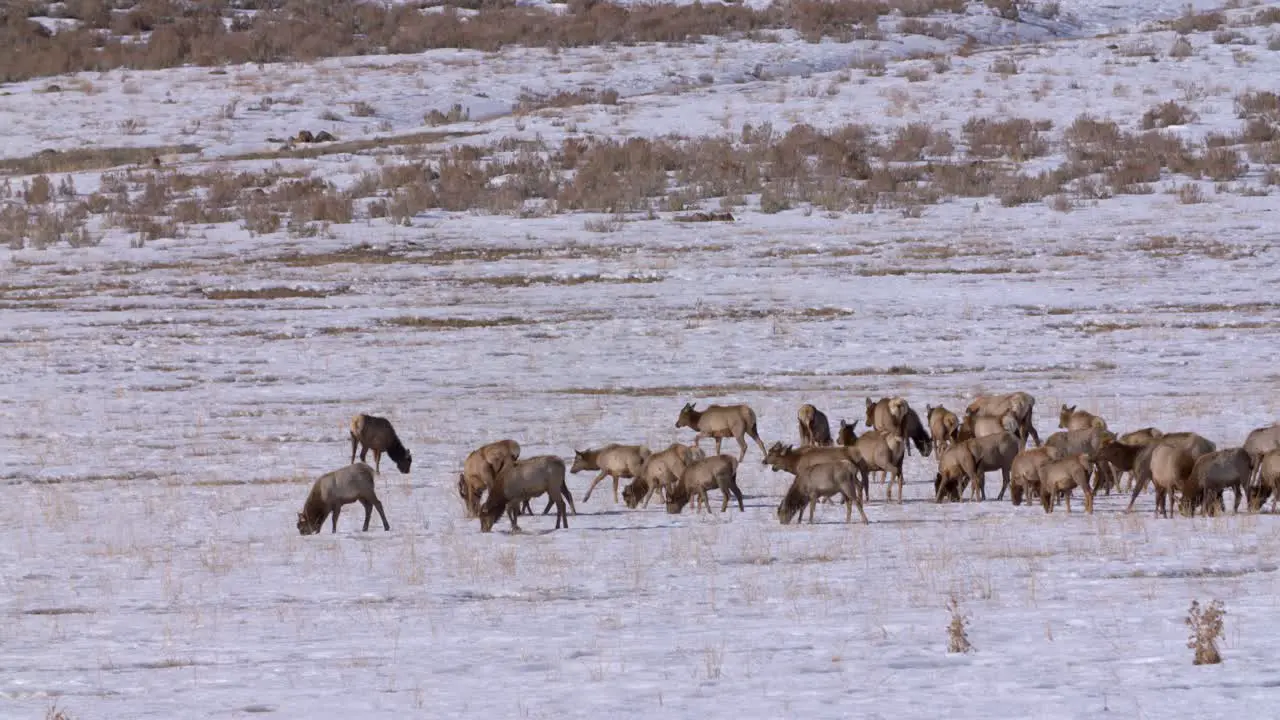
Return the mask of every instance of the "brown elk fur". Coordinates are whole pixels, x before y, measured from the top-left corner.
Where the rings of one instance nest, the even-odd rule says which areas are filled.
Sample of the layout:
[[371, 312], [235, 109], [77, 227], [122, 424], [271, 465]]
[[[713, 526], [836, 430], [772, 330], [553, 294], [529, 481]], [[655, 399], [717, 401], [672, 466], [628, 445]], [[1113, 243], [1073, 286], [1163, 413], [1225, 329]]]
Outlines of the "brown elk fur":
[[851, 523], [852, 509], [856, 506], [864, 524], [869, 523], [856, 484], [856, 469], [851, 462], [841, 461], [816, 465], [808, 468], [794, 480], [778, 507], [777, 516], [782, 524], [789, 524], [798, 510], [799, 514], [798, 520], [802, 521], [806, 504], [809, 509], [810, 523], [814, 523], [814, 512], [819, 499], [841, 494], [846, 505], [846, 523]]
[[811, 404], [802, 404], [797, 413], [801, 448], [813, 445], [820, 446], [831, 446], [833, 441], [827, 416]]
[[720, 454], [722, 440], [729, 437], [736, 439], [740, 446], [739, 463], [744, 458], [747, 450], [746, 436], [751, 437], [759, 446], [763, 454], [767, 452], [765, 446], [758, 433], [756, 415], [748, 405], [742, 404], [722, 406], [712, 404], [702, 411], [696, 410], [693, 403], [687, 403], [682, 409], [676, 422], [676, 428], [688, 427], [697, 431], [694, 442], [694, 447], [699, 447], [702, 438], [709, 437], [715, 439], [715, 453]]
[[644, 465], [651, 454], [649, 448], [641, 445], [624, 445], [612, 443], [599, 448], [582, 451], [576, 450], [571, 473], [594, 470], [599, 472], [590, 484], [584, 498], [584, 502], [588, 501], [591, 493], [597, 485], [607, 477], [612, 477], [614, 502], [618, 503], [618, 486], [621, 478], [635, 478], [640, 476]]

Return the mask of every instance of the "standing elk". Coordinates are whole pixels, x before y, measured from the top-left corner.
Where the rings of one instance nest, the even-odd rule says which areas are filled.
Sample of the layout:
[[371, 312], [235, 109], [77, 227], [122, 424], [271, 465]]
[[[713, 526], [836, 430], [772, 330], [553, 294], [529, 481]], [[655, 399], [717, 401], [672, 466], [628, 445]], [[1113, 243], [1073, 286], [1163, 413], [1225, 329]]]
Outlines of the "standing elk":
[[930, 433], [940, 455], [954, 443], [959, 426], [959, 418], [952, 412], [941, 406], [935, 407], [926, 405], [926, 417]]
[[1115, 478], [1109, 463], [1095, 460], [1104, 446], [1115, 441], [1115, 436], [1111, 432], [1095, 426], [1080, 429], [1056, 432], [1045, 439], [1044, 445], [1059, 448], [1065, 457], [1085, 453], [1094, 459], [1097, 474], [1093, 491], [1105, 486], [1108, 496], [1115, 485]]
[[1157, 518], [1161, 516], [1170, 517], [1166, 504], [1172, 507], [1176, 492], [1181, 492], [1184, 512], [1188, 510], [1194, 515], [1194, 505], [1197, 499], [1197, 488], [1191, 484], [1191, 473], [1197, 458], [1187, 447], [1174, 443], [1155, 443], [1150, 448], [1150, 453], [1145, 453], [1138, 460], [1140, 478], [1145, 463], [1145, 470], [1155, 488], [1156, 497], [1155, 502]]
[[1234, 448], [1207, 453], [1198, 457], [1192, 469], [1189, 485], [1200, 489], [1200, 503], [1206, 516], [1213, 514], [1218, 506], [1223, 503], [1225, 490], [1229, 488], [1233, 490], [1234, 507], [1232, 512], [1238, 512], [1241, 499], [1249, 485], [1254, 467], [1252, 456], [1243, 448]]
[[891, 500], [893, 495], [893, 481], [897, 480], [899, 501], [903, 501], [904, 476], [902, 469], [907, 443], [902, 436], [892, 432], [875, 429], [860, 436], [853, 442], [853, 447], [856, 451], [856, 457], [861, 459], [860, 466], [866, 468], [868, 472], [881, 471], [886, 484], [886, 501]]
[[814, 446], [831, 446], [833, 442], [829, 422], [827, 416], [811, 404], [802, 404], [798, 412], [798, 422], [801, 447]]
[[727, 511], [731, 494], [737, 501], [741, 512], [745, 512], [742, 493], [737, 483], [736, 477], [739, 461], [732, 456], [719, 454], [707, 457], [688, 466], [684, 471], [679, 481], [670, 490], [666, 503], [667, 513], [679, 514], [690, 499], [696, 498], [695, 513], [699, 505], [704, 506], [709, 515], [711, 511], [707, 491], [717, 487], [722, 493], [722, 513]]
[[836, 445], [848, 447], [854, 445], [858, 436], [856, 430], [856, 425], [860, 421], [856, 420], [851, 424], [842, 419], [839, 426]]
[[722, 440], [729, 437], [736, 439], [740, 447], [739, 463], [743, 460], [747, 451], [747, 445], [745, 437], [750, 436], [759, 446], [763, 454], [767, 452], [763, 442], [758, 434], [756, 414], [748, 405], [742, 404], [724, 406], [711, 405], [702, 411], [696, 410], [693, 403], [687, 403], [682, 409], [676, 422], [676, 428], [688, 427], [697, 431], [694, 442], [694, 447], [700, 447], [701, 438], [707, 437], [714, 438], [716, 454], [720, 454]]
[[600, 471], [589, 486], [583, 501], [588, 502], [591, 493], [598, 484], [607, 477], [612, 477], [614, 502], [618, 503], [618, 489], [620, 478], [635, 478], [640, 476], [644, 465], [651, 453], [648, 447], [640, 445], [624, 445], [611, 443], [600, 448], [581, 451], [575, 450], [575, 457], [570, 472], [575, 473], [582, 471]]
[[861, 478], [860, 488], [865, 499], [869, 490], [869, 465], [862, 456], [856, 444], [847, 446], [843, 445], [829, 448], [797, 448], [786, 446], [776, 441], [766, 454], [764, 464], [769, 465], [775, 471], [785, 471], [797, 476], [812, 466], [825, 463], [847, 461], [853, 463]]
[[1263, 456], [1259, 464], [1258, 477], [1258, 485], [1251, 497], [1249, 507], [1251, 511], [1259, 511], [1269, 496], [1272, 500], [1271, 512], [1276, 513], [1277, 501], [1280, 501], [1280, 450], [1272, 450]]
[[981, 416], [1000, 417], [1010, 412], [1018, 424], [1018, 436], [1023, 445], [1030, 436], [1038, 447], [1042, 444], [1033, 423], [1033, 418], [1035, 399], [1030, 394], [1020, 391], [1004, 395], [986, 395], [975, 398], [966, 408], [966, 417]]
[[1093, 428], [1108, 430], [1106, 421], [1101, 417], [1084, 410], [1077, 409], [1074, 405], [1069, 407], [1063, 403], [1060, 410], [1059, 428], [1069, 430], [1075, 430]]
[[[478, 514], [483, 493], [491, 488], [494, 479], [505, 467], [517, 461], [520, 455], [521, 449], [517, 441], [510, 439], [505, 439], [486, 444], [468, 454], [464, 462], [464, 468], [459, 477], [458, 491], [466, 507], [468, 517], [474, 517]], [[527, 501], [524, 510], [529, 512]]]
[[900, 397], [890, 397], [874, 401], [870, 398], [866, 398], [866, 408], [865, 427], [901, 433], [901, 426], [909, 406], [906, 400]]
[[1020, 427], [1015, 416], [1010, 412], [1003, 415], [997, 416], [967, 415], [960, 424], [955, 434], [955, 441], [960, 442], [972, 439], [1007, 432], [1015, 435], [1019, 435]]
[[505, 510], [508, 514], [513, 532], [519, 531], [517, 520], [519, 504], [545, 493], [557, 509], [556, 529], [569, 528], [565, 500], [568, 491], [565, 481], [565, 465], [562, 459], [556, 456], [544, 455], [516, 461], [506, 466], [495, 478], [479, 514], [482, 532], [489, 533]]
[[360, 461], [364, 463], [369, 450], [373, 451], [376, 471], [380, 473], [380, 456], [385, 452], [395, 463], [401, 474], [409, 474], [412, 460], [411, 452], [401, 443], [390, 421], [385, 418], [361, 413], [354, 416], [351, 421], [349, 431], [351, 442], [351, 464], [355, 461], [358, 446]]
[[303, 511], [298, 513], [297, 528], [302, 536], [319, 533], [327, 516], [332, 515], [331, 533], [336, 533], [336, 527], [342, 506], [358, 501], [363, 505], [365, 512], [363, 531], [368, 532], [372, 511], [376, 508], [386, 531], [390, 529], [381, 503], [376, 495], [374, 487], [374, 469], [362, 462], [352, 464], [321, 476], [315, 482], [304, 504]]
[[1002, 475], [1002, 487], [1000, 498], [1009, 484], [1012, 464], [1021, 446], [1017, 436], [1009, 432], [973, 438], [956, 444], [940, 458], [938, 474], [935, 478], [935, 493], [937, 502], [941, 502], [944, 490], [957, 501], [963, 491], [965, 482], [972, 483], [970, 490], [972, 500], [985, 500], [985, 472], [1000, 470]]
[[1257, 428], [1248, 434], [1243, 447], [1251, 457], [1255, 471], [1255, 477], [1250, 481], [1251, 486], [1256, 478], [1256, 470], [1260, 469], [1262, 457], [1272, 450], [1280, 449], [1280, 423]]
[[[1154, 481], [1152, 464], [1156, 450], [1161, 447], [1172, 447], [1186, 451], [1192, 464], [1200, 456], [1216, 450], [1215, 443], [1193, 432], [1176, 432], [1161, 435], [1159, 439], [1146, 446], [1134, 460], [1134, 486], [1130, 501], [1126, 508], [1126, 512], [1131, 512], [1137, 499], [1148, 483]], [[1166, 492], [1180, 491], [1181, 484], [1167, 484]], [[1172, 462], [1171, 455], [1165, 453], [1167, 463]], [[1165, 470], [1172, 473], [1168, 468], [1173, 466], [1166, 465]], [[1190, 465], [1186, 471], [1189, 476]], [[1159, 488], [1157, 494], [1159, 498]]]
[[814, 513], [819, 499], [841, 494], [846, 505], [846, 523], [851, 523], [852, 509], [856, 506], [864, 524], [869, 522], [864, 510], [859, 491], [856, 486], [856, 468], [850, 461], [838, 461], [811, 466], [797, 476], [783, 498], [777, 510], [778, 519], [783, 524], [789, 524], [798, 510], [799, 514], [798, 522], [803, 520], [805, 505], [809, 510], [810, 524], [814, 523]]

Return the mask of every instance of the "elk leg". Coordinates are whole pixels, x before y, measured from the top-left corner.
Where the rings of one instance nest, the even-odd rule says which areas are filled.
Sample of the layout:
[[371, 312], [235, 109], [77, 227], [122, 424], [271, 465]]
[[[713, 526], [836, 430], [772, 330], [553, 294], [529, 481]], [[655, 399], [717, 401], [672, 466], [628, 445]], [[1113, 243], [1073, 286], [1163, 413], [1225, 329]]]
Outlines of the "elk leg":
[[380, 474], [380, 459], [382, 451], [375, 448], [373, 452], [374, 452], [375, 465], [375, 472]]
[[740, 447], [740, 451], [739, 462], [741, 463], [745, 457], [746, 452], [748, 447], [744, 437], [739, 435], [736, 439]]
[[567, 484], [562, 487], [562, 493], [567, 500], [571, 511], [576, 516], [577, 514], [576, 507], [574, 503], [574, 499], [572, 493]]
[[351, 436], [351, 459], [349, 464], [354, 464], [357, 452], [358, 440], [356, 436], [353, 433]]
[[384, 526], [384, 531], [389, 531], [390, 527], [385, 514], [382, 503], [375, 497], [372, 502], [373, 506], [377, 511]]
[[[341, 509], [340, 505], [333, 509], [332, 516], [331, 533], [336, 533], [336, 527]], [[322, 524], [323, 520], [322, 518], [321, 522]]]
[[561, 528], [561, 523], [563, 520], [563, 527], [567, 530], [569, 526], [568, 521], [568, 516], [565, 505], [564, 499], [562, 496], [556, 498], [557, 510], [557, 522], [556, 529]]
[[612, 476], [613, 492], [613, 497], [615, 505], [619, 502], [619, 494], [618, 494], [620, 478], [617, 475]]
[[[592, 481], [584, 497], [584, 502], [590, 501], [589, 500], [591, 493], [598, 484], [600, 482], [606, 477], [606, 471], [602, 470]], [[616, 501], [616, 485], [615, 487], [615, 503]], [[550, 502], [548, 506], [550, 508]]]
[[704, 507], [707, 514], [710, 515], [711, 513], [709, 499], [707, 495], [707, 490], [704, 488], [699, 490], [698, 496], [700, 504]]
[[364, 532], [368, 531], [372, 513], [372, 504], [369, 500], [361, 498], [360, 501], [365, 511], [365, 517], [362, 530]]
[[816, 495], [810, 497], [808, 505], [809, 509], [809, 521], [811, 525], [815, 523], [815, 513], [818, 499]]
[[715, 451], [718, 456], [721, 452], [722, 442], [723, 438], [719, 437], [714, 438], [715, 447]]
[[730, 488], [734, 495], [738, 503], [741, 512], [745, 512], [742, 493], [736, 481], [730, 484]]

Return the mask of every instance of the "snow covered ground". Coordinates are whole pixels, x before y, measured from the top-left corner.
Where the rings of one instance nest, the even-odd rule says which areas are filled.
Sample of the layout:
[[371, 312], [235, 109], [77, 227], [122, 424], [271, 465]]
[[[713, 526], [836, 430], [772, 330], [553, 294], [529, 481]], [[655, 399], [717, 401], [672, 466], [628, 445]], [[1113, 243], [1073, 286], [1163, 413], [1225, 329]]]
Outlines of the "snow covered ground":
[[[624, 222], [615, 233], [588, 232], [578, 215], [533, 219], [432, 212], [401, 228], [377, 220], [333, 227], [330, 238], [251, 237], [230, 225], [136, 248], [114, 235], [95, 248], [0, 251], [0, 478], [9, 493], [0, 513], [0, 717], [40, 717], [54, 700], [74, 718], [333, 717], [961, 717], [1265, 717], [1273, 704], [1280, 528], [1271, 514], [1155, 521], [1149, 494], [1127, 515], [1124, 497], [1100, 497], [1094, 516], [993, 502], [937, 506], [930, 500], [933, 458], [909, 457], [905, 504], [887, 504], [873, 483], [868, 525], [845, 525], [833, 506], [812, 526], [780, 526], [773, 513], [787, 482], [750, 449], [740, 474], [747, 512], [676, 515], [615, 505], [605, 485], [585, 504], [586, 475], [571, 476], [579, 511], [566, 532], [539, 516], [485, 536], [463, 514], [452, 485], [466, 451], [493, 438], [516, 437], [528, 456], [615, 442], [691, 441], [673, 422], [683, 402], [750, 402], [766, 442], [795, 440], [795, 408], [812, 401], [836, 420], [861, 418], [865, 400], [893, 394], [957, 409], [977, 392], [1031, 391], [1042, 437], [1053, 431], [1061, 402], [1102, 413], [1116, 429], [1196, 430], [1226, 447], [1276, 418], [1280, 316], [1274, 199], [1207, 190], [1206, 203], [1180, 205], [1161, 182], [1156, 194], [1122, 196], [1059, 213], [1040, 203], [1004, 209], [994, 200], [943, 202], [922, 215], [736, 212], [736, 223]], [[955, 123], [988, 111], [1055, 119], [1055, 133], [1084, 109], [1133, 123], [1152, 104], [1186, 97], [1201, 119], [1182, 130], [1193, 137], [1237, 125], [1231, 98], [1276, 76], [1265, 28], [1241, 29], [1259, 35], [1248, 62], [1196, 35], [1196, 54], [1180, 63], [1164, 58], [1172, 33], [1070, 40], [952, 58], [953, 70], [915, 84], [895, 75], [842, 82], [836, 95], [796, 91], [839, 75], [821, 64], [851, 46], [723, 43], [694, 48], [636, 48], [614, 75], [580, 55], [512, 51], [451, 75], [436, 72], [441, 54], [322, 62], [332, 73], [298, 66], [94, 76], [98, 94], [33, 94], [48, 81], [17, 85], [3, 103], [7, 157], [40, 147], [197, 142], [212, 157], [234, 155], [308, 123], [244, 107], [260, 95], [297, 94], [307, 118], [345, 93], [373, 104], [397, 132], [417, 129], [423, 111], [459, 101], [465, 73], [491, 72], [495, 116], [526, 87], [616, 87], [635, 103], [497, 118], [460, 126], [487, 134], [640, 133], [737, 131], [744, 121], [847, 123], [854, 106], [879, 122]], [[358, 505], [344, 511], [338, 533], [300, 538], [293, 523], [313, 479], [348, 461], [347, 421], [357, 411], [389, 416], [415, 455], [411, 475], [385, 470], [378, 485], [393, 530], [360, 533]], [[1192, 600], [1225, 602], [1224, 665], [1193, 667], [1183, 619]], [[670, 91], [662, 83], [704, 72], [720, 46], [726, 77], [762, 61], [812, 63], [812, 74]], [[1063, 5], [1083, 23], [1138, 26], [1152, 4]], [[949, 598], [969, 616], [974, 654], [946, 654]], [[1015, 54], [1022, 72], [997, 82], [986, 71], [996, 52]], [[1145, 39], [1161, 51], [1158, 64], [1105, 49]], [[376, 86], [354, 81], [377, 63], [409, 64]], [[336, 175], [373, 158], [341, 156], [309, 165]], [[427, 71], [450, 91], [404, 91]], [[119, 136], [117, 122], [143, 116], [147, 134]], [[232, 120], [208, 121], [236, 95], [244, 98]], [[896, 117], [893, 88], [912, 95]], [[235, 90], [241, 75], [264, 87]], [[1030, 96], [1046, 77], [1054, 92]]]

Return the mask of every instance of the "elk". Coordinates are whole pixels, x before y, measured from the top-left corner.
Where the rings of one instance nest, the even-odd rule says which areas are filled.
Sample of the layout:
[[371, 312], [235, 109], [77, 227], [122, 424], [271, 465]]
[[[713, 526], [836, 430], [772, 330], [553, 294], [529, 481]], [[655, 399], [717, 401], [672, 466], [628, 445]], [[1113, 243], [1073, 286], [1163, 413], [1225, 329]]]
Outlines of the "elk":
[[1079, 487], [1084, 495], [1086, 513], [1093, 514], [1094, 494], [1089, 481], [1093, 463], [1092, 457], [1083, 453], [1069, 456], [1050, 462], [1041, 469], [1041, 502], [1046, 513], [1051, 513], [1059, 493], [1065, 495], [1067, 512], [1071, 514], [1071, 496], [1074, 488]]
[[1042, 491], [1042, 469], [1047, 465], [1063, 457], [1063, 453], [1055, 447], [1042, 446], [1038, 448], [1027, 449], [1020, 452], [1015, 457], [1010, 470], [1010, 493], [1012, 503], [1016, 506], [1021, 505], [1025, 493], [1032, 499], [1039, 499]]
[[1280, 501], [1280, 450], [1272, 450], [1263, 456], [1259, 464], [1258, 477], [1259, 484], [1250, 498], [1249, 509], [1254, 512], [1259, 511], [1267, 498], [1271, 497], [1272, 501], [1271, 512], [1275, 514], [1278, 499]]
[[798, 420], [801, 448], [813, 445], [820, 446], [831, 446], [833, 441], [827, 416], [811, 404], [802, 404], [798, 412]]
[[810, 523], [814, 523], [814, 513], [819, 499], [841, 494], [846, 505], [846, 524], [851, 522], [853, 506], [856, 506], [864, 524], [868, 523], [859, 492], [856, 488], [856, 468], [850, 461], [838, 461], [811, 466], [796, 477], [778, 507], [777, 516], [782, 524], [789, 524], [798, 510], [799, 522], [803, 520], [805, 505], [809, 508]]
[[557, 509], [556, 529], [569, 528], [565, 500], [568, 490], [565, 484], [565, 465], [562, 459], [556, 456], [544, 455], [516, 461], [508, 465], [495, 477], [485, 502], [479, 513], [482, 532], [489, 533], [504, 511], [508, 514], [513, 532], [519, 531], [517, 520], [517, 509], [521, 503], [546, 493]]
[[1138, 459], [1139, 470], [1135, 474], [1141, 479], [1144, 461], [1146, 466], [1145, 470], [1154, 486], [1156, 493], [1156, 516], [1170, 517], [1165, 503], [1172, 505], [1175, 491], [1182, 491], [1183, 506], [1194, 512], [1194, 503], [1196, 499], [1196, 488], [1190, 484], [1192, 470], [1197, 458], [1190, 449], [1175, 443], [1157, 443], [1150, 446], [1150, 454], [1146, 453]]
[[841, 419], [836, 444], [842, 446], [848, 447], [854, 445], [857, 439], [856, 426], [860, 421], [856, 420], [851, 424]]
[[857, 438], [853, 446], [856, 451], [856, 457], [861, 459], [860, 465], [869, 471], [882, 471], [886, 481], [886, 501], [893, 498], [893, 481], [897, 480], [899, 501], [903, 501], [904, 478], [902, 469], [907, 443], [899, 434], [876, 429], [866, 433]]
[[961, 442], [971, 439], [1008, 432], [1017, 435], [1020, 427], [1016, 418], [1010, 412], [1003, 415], [995, 416], [967, 415], [960, 424], [955, 434], [956, 441]]
[[[1044, 445], [1059, 448], [1065, 457], [1085, 453], [1094, 459], [1104, 446], [1115, 441], [1115, 435], [1106, 430], [1092, 426], [1081, 429], [1055, 432], [1045, 440]], [[1109, 463], [1095, 462], [1097, 474], [1094, 491], [1105, 485], [1108, 496], [1115, 484], [1115, 478]]]
[[[1178, 432], [1165, 434], [1145, 447], [1134, 460], [1134, 486], [1130, 502], [1126, 508], [1126, 512], [1131, 512], [1138, 496], [1153, 479], [1153, 471], [1152, 464], [1155, 450], [1161, 447], [1172, 447], [1187, 451], [1191, 464], [1201, 455], [1215, 451], [1216, 447], [1214, 443], [1193, 432]], [[1170, 485], [1165, 489], [1170, 492], [1178, 490], [1180, 486]], [[1190, 467], [1186, 469], [1189, 476]], [[1166, 466], [1166, 470], [1172, 466]]]
[[860, 487], [865, 499], [869, 489], [869, 466], [862, 456], [856, 444], [848, 446], [841, 446], [826, 448], [797, 448], [786, 446], [776, 441], [766, 454], [764, 464], [769, 465], [776, 472], [781, 470], [798, 475], [810, 466], [832, 462], [848, 461], [853, 463], [861, 477]]
[[1212, 514], [1222, 501], [1226, 488], [1232, 488], [1234, 503], [1233, 512], [1238, 512], [1241, 499], [1249, 485], [1254, 468], [1254, 462], [1250, 453], [1243, 448], [1235, 448], [1206, 453], [1197, 458], [1191, 472], [1189, 485], [1200, 489], [1201, 495], [1200, 502], [1206, 516]]
[[1109, 471], [1120, 486], [1125, 487], [1120, 482], [1127, 476], [1132, 480], [1135, 462], [1139, 454], [1146, 448], [1146, 444], [1133, 444], [1120, 440], [1105, 442], [1095, 455], [1095, 461], [1100, 465], [1104, 463], [1109, 466]]
[[719, 488], [723, 497], [721, 513], [727, 512], [730, 494], [736, 498], [741, 512], [745, 512], [742, 493], [738, 486], [736, 477], [739, 461], [730, 455], [713, 455], [696, 462], [686, 467], [679, 481], [669, 491], [666, 504], [668, 513], [679, 514], [691, 498], [697, 498], [698, 506], [705, 506], [707, 513], [711, 512], [707, 491], [714, 488]]
[[363, 505], [365, 512], [363, 531], [368, 532], [372, 511], [376, 508], [386, 531], [390, 529], [381, 503], [376, 495], [374, 487], [374, 469], [362, 462], [355, 463], [323, 475], [315, 481], [302, 509], [298, 514], [297, 528], [302, 536], [319, 533], [327, 516], [332, 515], [331, 533], [336, 533], [336, 527], [342, 506], [358, 501]]
[[596, 470], [600, 473], [593, 479], [584, 497], [584, 502], [588, 501], [591, 493], [598, 484], [607, 477], [611, 477], [613, 482], [614, 503], [618, 503], [618, 486], [621, 478], [635, 478], [640, 476], [643, 466], [651, 454], [649, 448], [641, 445], [623, 445], [612, 443], [599, 448], [582, 451], [576, 450], [571, 473]]
[[1107, 424], [1104, 419], [1087, 411], [1078, 409], [1076, 405], [1070, 406], [1063, 404], [1060, 410], [1059, 428], [1070, 430], [1097, 428], [1103, 430], [1107, 430]]
[[866, 398], [866, 409], [865, 426], [870, 428], [901, 433], [901, 426], [909, 406], [906, 400], [900, 397], [884, 398], [874, 401], [870, 398]]
[[954, 443], [959, 426], [959, 418], [952, 412], [941, 406], [935, 407], [926, 405], [926, 417], [930, 433], [940, 455]]
[[644, 464], [639, 475], [623, 491], [623, 500], [629, 508], [636, 508], [642, 499], [646, 508], [654, 492], [661, 491], [661, 497], [665, 499], [667, 490], [677, 482], [688, 465], [703, 459], [705, 455], [701, 450], [677, 443], [673, 443], [664, 450], [650, 455]]
[[[510, 439], [505, 439], [486, 444], [468, 454], [464, 462], [464, 468], [459, 477], [458, 489], [466, 507], [468, 516], [473, 517], [478, 514], [481, 498], [484, 492], [492, 486], [493, 480], [506, 466], [519, 460], [521, 449], [517, 441]], [[524, 510], [529, 510], [526, 502]]]
[[1255, 469], [1260, 469], [1262, 457], [1269, 452], [1280, 448], [1280, 423], [1257, 428], [1248, 434], [1243, 446], [1250, 456]]
[[1033, 438], [1037, 447], [1041, 444], [1039, 436], [1033, 424], [1034, 397], [1024, 392], [1016, 392], [1005, 395], [989, 395], [979, 396], [966, 407], [966, 416], [986, 416], [999, 417], [1010, 412], [1018, 424], [1018, 434], [1021, 441], [1025, 444], [1028, 437]]
[[384, 452], [394, 461], [401, 474], [409, 474], [412, 460], [411, 453], [400, 441], [391, 423], [385, 418], [361, 413], [354, 416], [350, 423], [351, 455], [351, 463], [355, 462], [357, 448], [360, 448], [359, 456], [361, 463], [365, 461], [369, 450], [373, 451], [376, 471], [380, 473], [380, 458]]
[[759, 446], [763, 454], [767, 452], [758, 432], [756, 415], [748, 405], [743, 404], [722, 406], [712, 404], [702, 411], [696, 410], [693, 403], [687, 403], [682, 409], [676, 422], [676, 428], [688, 427], [697, 431], [693, 446], [700, 447], [701, 438], [708, 437], [715, 439], [716, 455], [720, 454], [722, 440], [729, 437], [735, 438], [740, 446], [739, 463], [744, 459], [747, 449], [746, 436], [750, 436]]
[[965, 481], [972, 483], [971, 500], [985, 500], [985, 472], [999, 469], [1002, 474], [1002, 486], [1001, 497], [1010, 480], [1010, 470], [1021, 445], [1016, 435], [1008, 431], [998, 434], [974, 438], [958, 443], [948, 450], [940, 459], [939, 470], [935, 480], [936, 501], [940, 503], [945, 489], [958, 501]]

